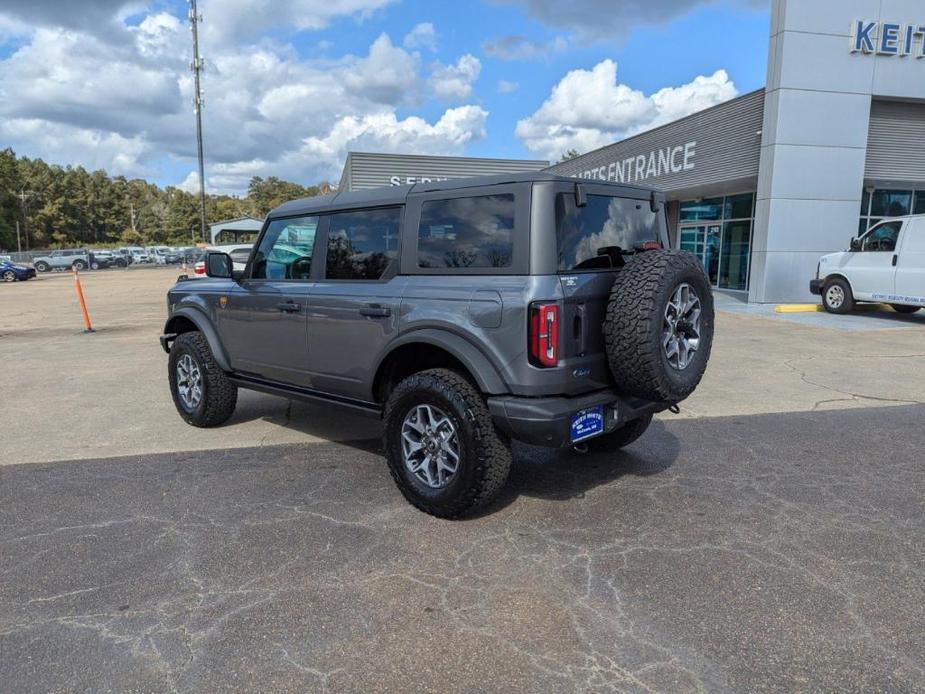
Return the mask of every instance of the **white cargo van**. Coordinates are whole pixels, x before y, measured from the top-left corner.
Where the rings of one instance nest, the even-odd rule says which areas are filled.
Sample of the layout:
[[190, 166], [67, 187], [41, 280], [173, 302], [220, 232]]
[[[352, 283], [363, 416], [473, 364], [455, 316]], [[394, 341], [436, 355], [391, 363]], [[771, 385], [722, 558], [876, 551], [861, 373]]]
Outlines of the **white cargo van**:
[[899, 313], [913, 313], [925, 307], [925, 215], [883, 220], [860, 237], [852, 239], [850, 250], [823, 256], [817, 268], [816, 278], [810, 282], [810, 292], [821, 296], [824, 308], [829, 312], [843, 314], [852, 311], [856, 302], [888, 303]]

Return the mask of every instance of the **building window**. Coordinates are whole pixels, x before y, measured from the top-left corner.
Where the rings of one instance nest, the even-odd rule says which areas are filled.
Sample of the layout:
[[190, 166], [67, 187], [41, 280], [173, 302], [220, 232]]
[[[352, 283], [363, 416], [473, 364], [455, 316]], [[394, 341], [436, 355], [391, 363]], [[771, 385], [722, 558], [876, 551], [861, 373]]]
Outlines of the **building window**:
[[885, 218], [905, 216], [912, 214], [925, 214], [925, 190], [898, 190], [876, 189], [872, 193], [865, 189], [862, 198], [859, 227], [859, 236], [863, 234]]
[[682, 202], [680, 206], [680, 248], [696, 255], [702, 262], [712, 284], [718, 288], [743, 291], [748, 289], [749, 281], [751, 238], [754, 220], [755, 195], [751, 193], [742, 194], [704, 200]]

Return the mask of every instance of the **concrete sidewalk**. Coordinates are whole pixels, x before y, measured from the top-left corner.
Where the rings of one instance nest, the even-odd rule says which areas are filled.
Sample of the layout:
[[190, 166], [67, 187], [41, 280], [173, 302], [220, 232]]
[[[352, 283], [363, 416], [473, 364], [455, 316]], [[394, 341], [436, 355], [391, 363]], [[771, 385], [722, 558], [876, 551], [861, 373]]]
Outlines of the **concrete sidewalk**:
[[[242, 391], [237, 412], [227, 427], [210, 430], [195, 429], [182, 422], [175, 412], [167, 386], [166, 357], [157, 342], [166, 312], [165, 293], [178, 274], [177, 268], [106, 271], [81, 276], [96, 334], [84, 335], [70, 276], [43, 276], [34, 281], [0, 286], [0, 362], [6, 366], [4, 389], [8, 395], [0, 401], [0, 419], [4, 424], [4, 464], [311, 442], [364, 440], [378, 435], [378, 422], [327, 409]], [[777, 314], [766, 316], [756, 309], [742, 310], [720, 299], [713, 359], [699, 391], [682, 406], [681, 417], [692, 418], [898, 405], [925, 402], [925, 349], [922, 345], [924, 323], [917, 318], [885, 321], [866, 315], [852, 317], [870, 330], [829, 329], [825, 314], [810, 314], [820, 322], [806, 325]]]

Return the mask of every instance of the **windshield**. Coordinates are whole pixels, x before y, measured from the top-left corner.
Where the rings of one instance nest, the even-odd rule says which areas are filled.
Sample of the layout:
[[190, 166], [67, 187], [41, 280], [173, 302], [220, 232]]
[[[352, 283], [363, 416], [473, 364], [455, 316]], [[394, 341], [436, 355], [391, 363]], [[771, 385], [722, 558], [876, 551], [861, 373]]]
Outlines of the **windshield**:
[[641, 248], [646, 242], [659, 242], [665, 223], [663, 214], [652, 212], [649, 200], [630, 199], [599, 195], [588, 195], [585, 207], [577, 207], [574, 194], [564, 193], [557, 196], [556, 209], [558, 253], [558, 266], [560, 271], [567, 272], [582, 270], [611, 269], [619, 265], [614, 257], [621, 254], [630, 254]]

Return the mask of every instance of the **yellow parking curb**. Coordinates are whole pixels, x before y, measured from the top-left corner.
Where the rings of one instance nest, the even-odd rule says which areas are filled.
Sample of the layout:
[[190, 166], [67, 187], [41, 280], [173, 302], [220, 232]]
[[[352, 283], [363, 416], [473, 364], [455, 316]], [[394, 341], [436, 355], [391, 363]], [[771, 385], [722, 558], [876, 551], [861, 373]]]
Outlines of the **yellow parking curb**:
[[820, 312], [824, 310], [822, 306], [817, 304], [783, 304], [775, 306], [774, 310], [778, 313], [799, 313]]

